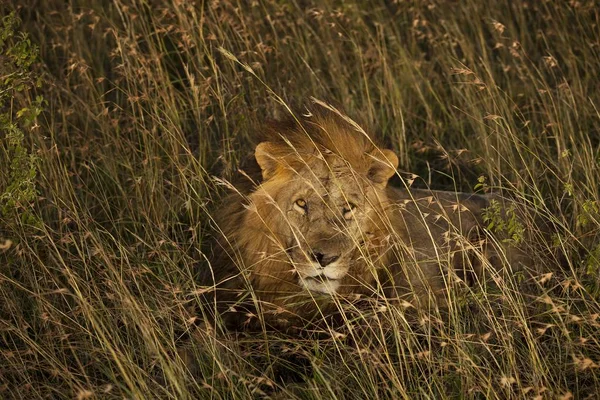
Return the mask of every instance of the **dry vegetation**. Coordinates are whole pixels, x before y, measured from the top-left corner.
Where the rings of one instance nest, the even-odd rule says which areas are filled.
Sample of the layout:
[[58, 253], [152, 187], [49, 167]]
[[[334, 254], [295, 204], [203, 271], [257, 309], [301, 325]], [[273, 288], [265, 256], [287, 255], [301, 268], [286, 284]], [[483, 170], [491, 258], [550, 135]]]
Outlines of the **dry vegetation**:
[[[22, 22], [19, 27], [5, 18], [0, 37], [0, 310], [0, 398], [6, 398], [422, 398], [594, 398], [600, 391], [600, 178], [600, 40], [599, 10], [594, 1], [325, 1], [176, 1], [27, 0], [1, 5], [2, 17], [14, 10]], [[210, 213], [223, 191], [212, 177], [221, 170], [227, 177], [248, 152], [252, 129], [258, 122], [309, 96], [336, 101], [346, 113], [374, 126], [399, 156], [402, 171], [417, 186], [468, 191], [492, 188], [508, 191], [551, 220], [555, 230], [553, 249], [565, 261], [563, 267], [520, 284], [510, 282], [474, 292], [456, 304], [449, 315], [425, 314], [393, 304], [349, 317], [345, 326], [295, 336], [277, 332], [245, 333], [217, 332], [202, 324], [197, 303], [207, 289], [197, 282], [198, 271], [205, 267]]]

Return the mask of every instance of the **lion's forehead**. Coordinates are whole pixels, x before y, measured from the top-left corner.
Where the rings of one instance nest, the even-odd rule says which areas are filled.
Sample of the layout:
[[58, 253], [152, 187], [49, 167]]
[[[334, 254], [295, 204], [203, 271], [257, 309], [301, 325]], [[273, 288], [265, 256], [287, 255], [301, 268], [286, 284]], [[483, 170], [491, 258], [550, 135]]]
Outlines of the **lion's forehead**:
[[361, 163], [351, 162], [334, 154], [324, 156], [311, 156], [302, 160], [303, 165], [314, 174], [322, 178], [325, 178], [334, 176], [338, 177], [343, 176], [366, 176], [368, 169], [361, 167]]
[[327, 192], [335, 193], [346, 190], [356, 190], [364, 186], [367, 181], [366, 173], [358, 171], [341, 161], [335, 162], [328, 162], [317, 159], [305, 164], [304, 167], [296, 171], [297, 175], [300, 180], [305, 180]]
[[309, 190], [310, 194], [323, 199], [323, 203], [331, 203], [338, 204], [346, 202], [355, 202], [360, 201], [364, 198], [370, 188], [357, 177], [347, 173], [334, 173], [336, 172], [316, 177], [312, 183], [305, 188]]

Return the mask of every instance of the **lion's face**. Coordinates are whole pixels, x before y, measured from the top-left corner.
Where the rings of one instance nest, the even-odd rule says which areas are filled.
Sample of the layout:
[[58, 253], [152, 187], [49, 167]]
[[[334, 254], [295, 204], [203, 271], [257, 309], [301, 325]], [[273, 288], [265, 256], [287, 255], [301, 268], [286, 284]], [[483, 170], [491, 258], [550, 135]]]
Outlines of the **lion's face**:
[[348, 274], [349, 270], [368, 234], [369, 219], [375, 211], [373, 202], [374, 188], [358, 176], [353, 176], [352, 170], [342, 167], [328, 169], [325, 161], [313, 160], [294, 174], [281, 190], [275, 191], [272, 196], [266, 191], [275, 185], [266, 184], [258, 193], [268, 203], [272, 197], [273, 216], [281, 217], [281, 224], [277, 224], [278, 231], [274, 233], [284, 250], [301, 286], [313, 291], [327, 293], [336, 291], [339, 287], [342, 279]]
[[318, 149], [300, 154], [271, 143], [262, 143], [257, 147], [256, 158], [263, 171], [264, 181], [251, 196], [253, 210], [263, 228], [257, 234], [265, 235], [271, 243], [274, 251], [266, 256], [264, 262], [254, 267], [254, 273], [260, 277], [258, 282], [276, 278], [313, 292], [324, 293], [346, 292], [360, 280], [360, 275], [366, 272], [365, 251], [376, 227], [381, 225], [382, 203], [388, 178], [394, 173], [397, 159], [391, 151], [376, 150], [371, 154], [361, 154], [362, 159], [352, 164], [340, 155], [325, 149]]

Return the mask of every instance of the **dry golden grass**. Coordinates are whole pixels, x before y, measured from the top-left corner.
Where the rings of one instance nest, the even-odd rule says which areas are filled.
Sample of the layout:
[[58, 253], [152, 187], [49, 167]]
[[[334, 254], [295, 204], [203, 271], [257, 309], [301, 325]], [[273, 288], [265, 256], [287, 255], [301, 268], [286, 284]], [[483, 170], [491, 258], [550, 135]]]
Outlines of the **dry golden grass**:
[[[0, 191], [4, 195], [12, 181], [29, 177], [10, 172], [16, 149], [7, 140], [12, 117], [24, 134], [23, 148], [37, 157], [36, 196], [8, 205], [0, 217], [0, 398], [8, 398], [420, 398], [594, 398], [600, 391], [600, 212], [600, 91], [600, 28], [595, 1], [376, 1], [372, 2], [222, 1], [22, 1], [0, 5], [3, 17], [14, 9], [23, 22], [18, 29], [39, 47], [38, 62], [31, 67], [44, 83], [10, 95], [1, 105], [1, 118]], [[347, 324], [335, 330], [321, 327], [298, 336], [275, 332], [235, 333], [210, 330], [196, 311], [205, 288], [195, 278], [205, 267], [210, 214], [223, 190], [211, 176], [221, 170], [226, 178], [248, 152], [249, 137], [256, 124], [311, 96], [334, 101], [349, 115], [373, 125], [399, 156], [401, 169], [415, 174], [415, 184], [439, 189], [472, 191], [483, 176], [485, 185], [511, 193], [551, 220], [556, 230], [554, 244], [566, 265], [523, 285], [515, 281], [475, 290], [446, 315], [428, 314], [393, 304], [377, 304], [358, 313], [348, 309]], [[17, 111], [38, 106], [45, 108], [27, 124]], [[5, 52], [0, 57], [0, 76], [4, 79], [10, 72]], [[2, 44], [2, 51], [19, 40], [17, 36]], [[40, 94], [47, 103], [35, 103]]]

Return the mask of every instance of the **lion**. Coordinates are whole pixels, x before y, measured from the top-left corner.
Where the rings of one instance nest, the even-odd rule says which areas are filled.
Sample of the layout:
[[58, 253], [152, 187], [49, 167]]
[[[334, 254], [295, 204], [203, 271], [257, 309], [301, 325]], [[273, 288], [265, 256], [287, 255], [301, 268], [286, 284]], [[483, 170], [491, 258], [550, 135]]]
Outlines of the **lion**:
[[406, 297], [417, 302], [444, 298], [450, 279], [469, 280], [480, 279], [487, 266], [499, 271], [505, 264], [515, 267], [528, 262], [528, 255], [522, 250], [505, 248], [500, 239], [491, 237], [486, 227], [485, 212], [494, 202], [506, 207], [501, 196], [472, 194], [393, 187], [387, 183], [397, 173], [398, 158], [393, 151], [377, 145], [373, 138], [351, 120], [336, 112], [328, 110], [265, 126], [261, 132], [263, 139], [255, 148], [253, 161], [258, 173], [244, 172], [245, 185], [233, 185], [234, 190], [222, 203], [214, 220], [218, 237], [204, 279], [215, 288], [217, 307], [223, 315], [237, 315], [238, 322], [255, 316], [280, 318], [284, 315], [302, 318], [328, 313], [341, 298], [368, 296]]

